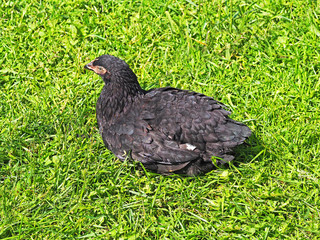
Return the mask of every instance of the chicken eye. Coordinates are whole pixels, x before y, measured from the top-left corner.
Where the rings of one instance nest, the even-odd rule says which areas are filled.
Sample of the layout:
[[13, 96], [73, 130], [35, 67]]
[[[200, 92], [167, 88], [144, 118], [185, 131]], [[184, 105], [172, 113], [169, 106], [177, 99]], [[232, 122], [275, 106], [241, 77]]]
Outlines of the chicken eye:
[[99, 71], [103, 71], [104, 70], [103, 67], [99, 66], [98, 69]]

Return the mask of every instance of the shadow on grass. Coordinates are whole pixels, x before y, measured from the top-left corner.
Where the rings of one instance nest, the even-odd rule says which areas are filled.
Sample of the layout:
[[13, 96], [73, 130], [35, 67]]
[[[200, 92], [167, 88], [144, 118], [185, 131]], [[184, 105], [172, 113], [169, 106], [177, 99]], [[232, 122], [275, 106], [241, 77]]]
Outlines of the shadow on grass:
[[262, 140], [257, 137], [253, 132], [252, 134], [248, 140], [242, 145], [234, 149], [234, 154], [235, 158], [232, 162], [232, 163], [235, 167], [239, 167], [241, 163], [247, 164], [248, 163], [255, 161], [261, 161], [269, 154], [266, 150], [265, 145]]

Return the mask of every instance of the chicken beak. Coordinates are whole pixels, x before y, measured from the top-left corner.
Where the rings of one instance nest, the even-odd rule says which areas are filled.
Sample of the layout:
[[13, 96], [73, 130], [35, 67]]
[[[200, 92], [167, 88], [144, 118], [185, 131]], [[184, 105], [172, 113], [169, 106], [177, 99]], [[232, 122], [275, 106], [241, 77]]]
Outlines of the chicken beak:
[[89, 70], [93, 70], [93, 62], [95, 61], [91, 61], [91, 62], [85, 65], [84, 68]]

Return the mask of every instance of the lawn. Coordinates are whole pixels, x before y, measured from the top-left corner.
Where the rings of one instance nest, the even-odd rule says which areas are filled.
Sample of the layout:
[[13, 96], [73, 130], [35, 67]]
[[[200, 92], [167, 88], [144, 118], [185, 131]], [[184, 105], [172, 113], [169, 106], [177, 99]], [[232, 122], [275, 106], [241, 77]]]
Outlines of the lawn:
[[[90, 0], [56, 1], [12, 0], [1, 1], [0, 18], [0, 239], [244, 239], [318, 239], [320, 235], [320, 57], [320, 4], [313, 0], [267, 0], [261, 1], [223, 0], [135, 1], [124, 0], [96, 1]], [[84, 70], [84, 64], [105, 53], [121, 57], [131, 66], [144, 89], [169, 86], [201, 92], [225, 103], [232, 112], [231, 117], [248, 125], [254, 131], [248, 145], [238, 149], [236, 158], [229, 166], [217, 169], [204, 176], [195, 177], [163, 176], [137, 169], [139, 164], [119, 161], [105, 148], [97, 128], [95, 113], [95, 104], [104, 84], [97, 75]]]

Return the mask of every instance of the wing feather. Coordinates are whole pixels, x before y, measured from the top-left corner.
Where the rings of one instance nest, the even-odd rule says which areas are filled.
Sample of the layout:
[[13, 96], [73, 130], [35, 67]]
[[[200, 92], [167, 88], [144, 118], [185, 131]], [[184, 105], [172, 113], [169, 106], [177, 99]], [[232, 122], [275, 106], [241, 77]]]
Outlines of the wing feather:
[[150, 91], [142, 98], [133, 105], [125, 112], [121, 119], [117, 119], [113, 124], [110, 124], [103, 129], [103, 135], [109, 136], [102, 139], [110, 139], [106, 144], [117, 156], [123, 156], [123, 151], [131, 153], [132, 157], [146, 165], [158, 164], [159, 166], [170, 165], [177, 165], [172, 170], [184, 167], [186, 163], [202, 158], [205, 161], [211, 161], [212, 156], [223, 157], [227, 162], [233, 158], [226, 154], [230, 152], [231, 148], [242, 143], [251, 133], [250, 129], [241, 123], [232, 120], [227, 116], [231, 113], [224, 109], [224, 105], [207, 96], [193, 92], [171, 88], [161, 88]]

